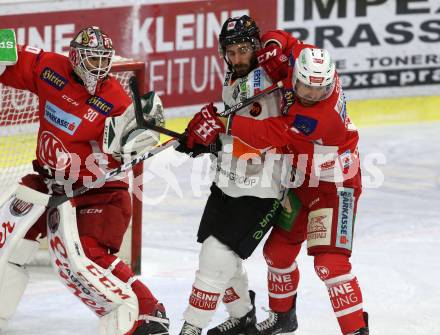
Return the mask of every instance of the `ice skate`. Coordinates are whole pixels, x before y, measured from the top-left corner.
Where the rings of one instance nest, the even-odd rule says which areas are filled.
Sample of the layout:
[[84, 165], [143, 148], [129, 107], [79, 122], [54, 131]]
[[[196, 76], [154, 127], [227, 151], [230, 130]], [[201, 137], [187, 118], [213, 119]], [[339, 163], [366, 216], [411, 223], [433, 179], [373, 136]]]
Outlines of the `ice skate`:
[[169, 335], [169, 320], [166, 316], [165, 307], [160, 303], [156, 305], [156, 309], [153, 314], [154, 315], [149, 316], [145, 316], [145, 322], [140, 323], [138, 327], [132, 335]]
[[264, 335], [287, 334], [292, 334], [298, 327], [295, 306], [286, 312], [279, 312], [269, 311], [269, 317], [265, 320], [257, 324], [253, 327], [248, 330], [247, 335]]
[[202, 329], [198, 327], [192, 325], [186, 322], [185, 322], [182, 327], [181, 331], [180, 331], [179, 335], [201, 335], [202, 331]]
[[255, 300], [255, 292], [249, 290], [249, 293], [252, 305], [252, 309], [247, 314], [240, 318], [236, 318], [230, 317], [226, 321], [211, 329], [206, 333], [209, 335], [231, 335], [242, 334], [246, 333], [246, 329], [255, 325], [256, 323], [255, 304], [254, 306]]

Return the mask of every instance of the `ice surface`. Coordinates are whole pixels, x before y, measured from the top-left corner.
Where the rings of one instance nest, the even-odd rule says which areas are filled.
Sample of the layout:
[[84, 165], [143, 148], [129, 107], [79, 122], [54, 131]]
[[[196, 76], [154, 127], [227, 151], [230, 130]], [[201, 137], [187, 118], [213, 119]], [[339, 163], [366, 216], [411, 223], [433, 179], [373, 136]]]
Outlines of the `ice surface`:
[[[384, 176], [384, 184], [377, 186], [373, 185], [381, 179], [375, 171], [364, 167], [365, 188], [359, 204], [354, 251], [352, 258], [353, 272], [357, 275], [363, 291], [365, 309], [370, 313], [371, 331], [373, 335], [411, 335], [440, 334], [438, 319], [440, 312], [440, 245], [439, 240], [440, 234], [440, 123], [362, 128], [360, 147], [363, 163], [372, 158], [386, 159], [386, 164], [375, 163]], [[165, 305], [171, 320], [171, 334], [178, 334], [182, 323], [182, 314], [186, 306], [197, 265], [199, 245], [195, 241], [196, 231], [208, 192], [207, 159], [191, 160], [171, 150], [162, 154], [160, 159], [146, 165], [143, 237], [142, 279]], [[61, 335], [98, 334], [97, 318], [59, 283], [49, 268], [32, 268], [30, 283], [14, 317], [3, 335]], [[339, 334], [339, 329], [323, 284], [314, 273], [312, 259], [306, 255], [304, 247], [298, 259], [301, 273], [298, 302], [299, 335], [322, 334], [326, 335]], [[267, 316], [260, 306], [267, 306], [266, 281], [266, 269], [260, 246], [245, 264], [249, 274], [251, 288], [256, 291], [257, 315], [260, 320]], [[226, 315], [222, 305], [211, 325], [223, 321]]]

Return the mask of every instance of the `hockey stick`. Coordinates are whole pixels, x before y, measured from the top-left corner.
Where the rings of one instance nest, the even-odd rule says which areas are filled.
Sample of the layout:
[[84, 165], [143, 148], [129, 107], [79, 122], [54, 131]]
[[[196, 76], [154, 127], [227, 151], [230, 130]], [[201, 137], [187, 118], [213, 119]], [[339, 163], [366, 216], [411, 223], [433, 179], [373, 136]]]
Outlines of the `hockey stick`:
[[[152, 150], [132, 159], [129, 163], [122, 164], [118, 167], [108, 172], [103, 176], [88, 184], [80, 187], [72, 191], [70, 195], [66, 195], [52, 196], [48, 203], [48, 208], [56, 207], [69, 200], [69, 199], [85, 193], [91, 189], [96, 187], [109, 180], [115, 176], [130, 169], [134, 166], [152, 157], [170, 147], [177, 147], [180, 143], [175, 140], [170, 140], [158, 147], [153, 148]], [[129, 86], [132, 93], [132, 98], [135, 110], [135, 114], [136, 122], [139, 128], [155, 130], [180, 139], [182, 135], [167, 129], [157, 126], [148, 125], [145, 121], [142, 114], [142, 106], [137, 84], [136, 77], [131, 77], [129, 81]], [[147, 111], [151, 111], [152, 103], [151, 99], [147, 99]]]
[[[132, 76], [129, 80], [129, 85], [135, 110], [136, 123], [140, 129], [147, 129], [152, 130], [165, 135], [176, 138], [182, 138], [184, 134], [181, 134], [166, 128], [152, 124], [148, 124], [143, 117], [141, 99], [138, 88], [136, 76]], [[153, 95], [149, 95], [147, 99], [146, 104], [146, 110], [151, 112]]]
[[[261, 91], [257, 94], [221, 112], [217, 113], [218, 116], [225, 117], [230, 115], [236, 112], [249, 105], [260, 98], [264, 96], [272, 93], [283, 87], [282, 80], [276, 83]], [[163, 127], [153, 125], [145, 122], [144, 126], [140, 126], [140, 128], [149, 129], [168, 136], [180, 139], [184, 138], [184, 135]], [[140, 105], [140, 100], [136, 85], [132, 92], [133, 101], [139, 100], [139, 107]], [[140, 115], [142, 120], [142, 110], [141, 113], [136, 113], [136, 118], [138, 121], [138, 115]], [[130, 88], [132, 84], [130, 81]], [[135, 102], [135, 109], [137, 104]]]
[[180, 139], [184, 137], [184, 135], [176, 132], [172, 130], [159, 126], [151, 125], [147, 124], [143, 129], [146, 129], [155, 131], [161, 134], [162, 134], [175, 138]]
[[[135, 158], [131, 161], [120, 166], [108, 172], [102, 177], [86, 185], [80, 187], [74, 190], [71, 195], [52, 196], [48, 203], [48, 207], [56, 207], [76, 196], [80, 195], [110, 179], [122, 172], [127, 171], [137, 164], [144, 161], [149, 158], [152, 157], [170, 147], [176, 148], [180, 143], [176, 140], [171, 140], [155, 148], [149, 152]], [[142, 115], [142, 107], [137, 87], [136, 79], [132, 77], [129, 84], [132, 90], [137, 124], [143, 124], [142, 128], [153, 130], [163, 134], [177, 138], [182, 138], [184, 135], [162, 127], [150, 125], [145, 122]], [[219, 116], [228, 116], [249, 105], [256, 100], [277, 90], [283, 87], [282, 81], [279, 81], [257, 94], [241, 102], [222, 112], [218, 113]]]
[[122, 164], [118, 167], [106, 173], [105, 175], [86, 185], [84, 185], [72, 191], [70, 195], [66, 195], [52, 196], [48, 203], [48, 207], [54, 208], [69, 200], [69, 199], [82, 194], [99, 185], [109, 180], [120, 173], [128, 170], [139, 163], [144, 161], [156, 155], [170, 147], [176, 148], [179, 143], [177, 140], [169, 140], [160, 146], [156, 147], [150, 151], [135, 158], [129, 162]]
[[283, 87], [283, 83], [282, 81], [278, 81], [278, 82], [270, 86], [249, 98], [227, 109], [222, 112], [217, 113], [218, 116], [225, 117], [230, 115], [247, 106], [251, 104], [256, 100], [260, 99], [262, 97], [272, 93]]
[[[129, 80], [129, 87], [131, 92], [133, 104], [134, 104], [135, 115], [137, 126], [140, 128], [145, 128], [146, 123], [143, 117], [142, 112], [142, 106], [136, 77], [132, 76]], [[149, 106], [150, 108], [146, 109], [147, 111], [151, 110], [151, 106]], [[149, 100], [148, 99], [147, 104], [151, 104]]]

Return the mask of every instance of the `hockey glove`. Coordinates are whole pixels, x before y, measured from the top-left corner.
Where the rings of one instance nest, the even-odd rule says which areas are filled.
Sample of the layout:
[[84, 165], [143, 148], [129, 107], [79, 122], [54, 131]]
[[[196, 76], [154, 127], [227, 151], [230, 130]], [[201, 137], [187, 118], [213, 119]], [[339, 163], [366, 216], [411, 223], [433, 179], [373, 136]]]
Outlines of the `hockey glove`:
[[[159, 142], [159, 134], [153, 131], [138, 127], [136, 120], [134, 107], [132, 103], [121, 116], [110, 117], [106, 119], [105, 123], [103, 143], [103, 151], [108, 154], [112, 154], [114, 158], [122, 162], [131, 160], [135, 157], [148, 151]], [[154, 92], [150, 92], [141, 97], [142, 109], [142, 115], [146, 123], [159, 126], [164, 126], [164, 121], [163, 108], [161, 100]]]
[[204, 146], [208, 146], [216, 142], [219, 134], [225, 132], [225, 126], [216, 114], [217, 108], [211, 103], [203, 107], [200, 112], [196, 113], [188, 125], [186, 131], [187, 138], [186, 143], [187, 148], [192, 149], [194, 146], [194, 144], [199, 144]]
[[266, 74], [270, 77], [273, 82], [277, 82], [287, 77], [288, 71], [288, 56], [284, 55], [281, 48], [277, 45], [273, 43], [256, 52], [257, 56], [258, 64], [265, 70]]
[[183, 137], [185, 138], [179, 139], [179, 144], [175, 149], [176, 151], [184, 153], [188, 155], [193, 158], [197, 157], [203, 154], [208, 153], [216, 155], [221, 150], [222, 146], [222, 145], [221, 141], [219, 137], [217, 137], [216, 141], [208, 146], [206, 146], [199, 144], [195, 144], [194, 143], [193, 148], [189, 149], [186, 145], [187, 137]]

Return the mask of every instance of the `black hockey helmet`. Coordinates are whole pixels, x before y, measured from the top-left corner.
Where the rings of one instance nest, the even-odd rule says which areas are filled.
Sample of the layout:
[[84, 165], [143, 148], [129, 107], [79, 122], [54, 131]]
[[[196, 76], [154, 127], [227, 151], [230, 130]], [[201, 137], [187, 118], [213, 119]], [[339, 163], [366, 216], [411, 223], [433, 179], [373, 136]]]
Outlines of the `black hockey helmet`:
[[254, 20], [250, 16], [244, 15], [240, 17], [229, 18], [225, 21], [222, 27], [219, 37], [219, 52], [222, 57], [225, 57], [226, 53], [226, 47], [229, 45], [247, 42], [251, 43], [255, 51], [261, 46], [260, 37], [260, 31]]

